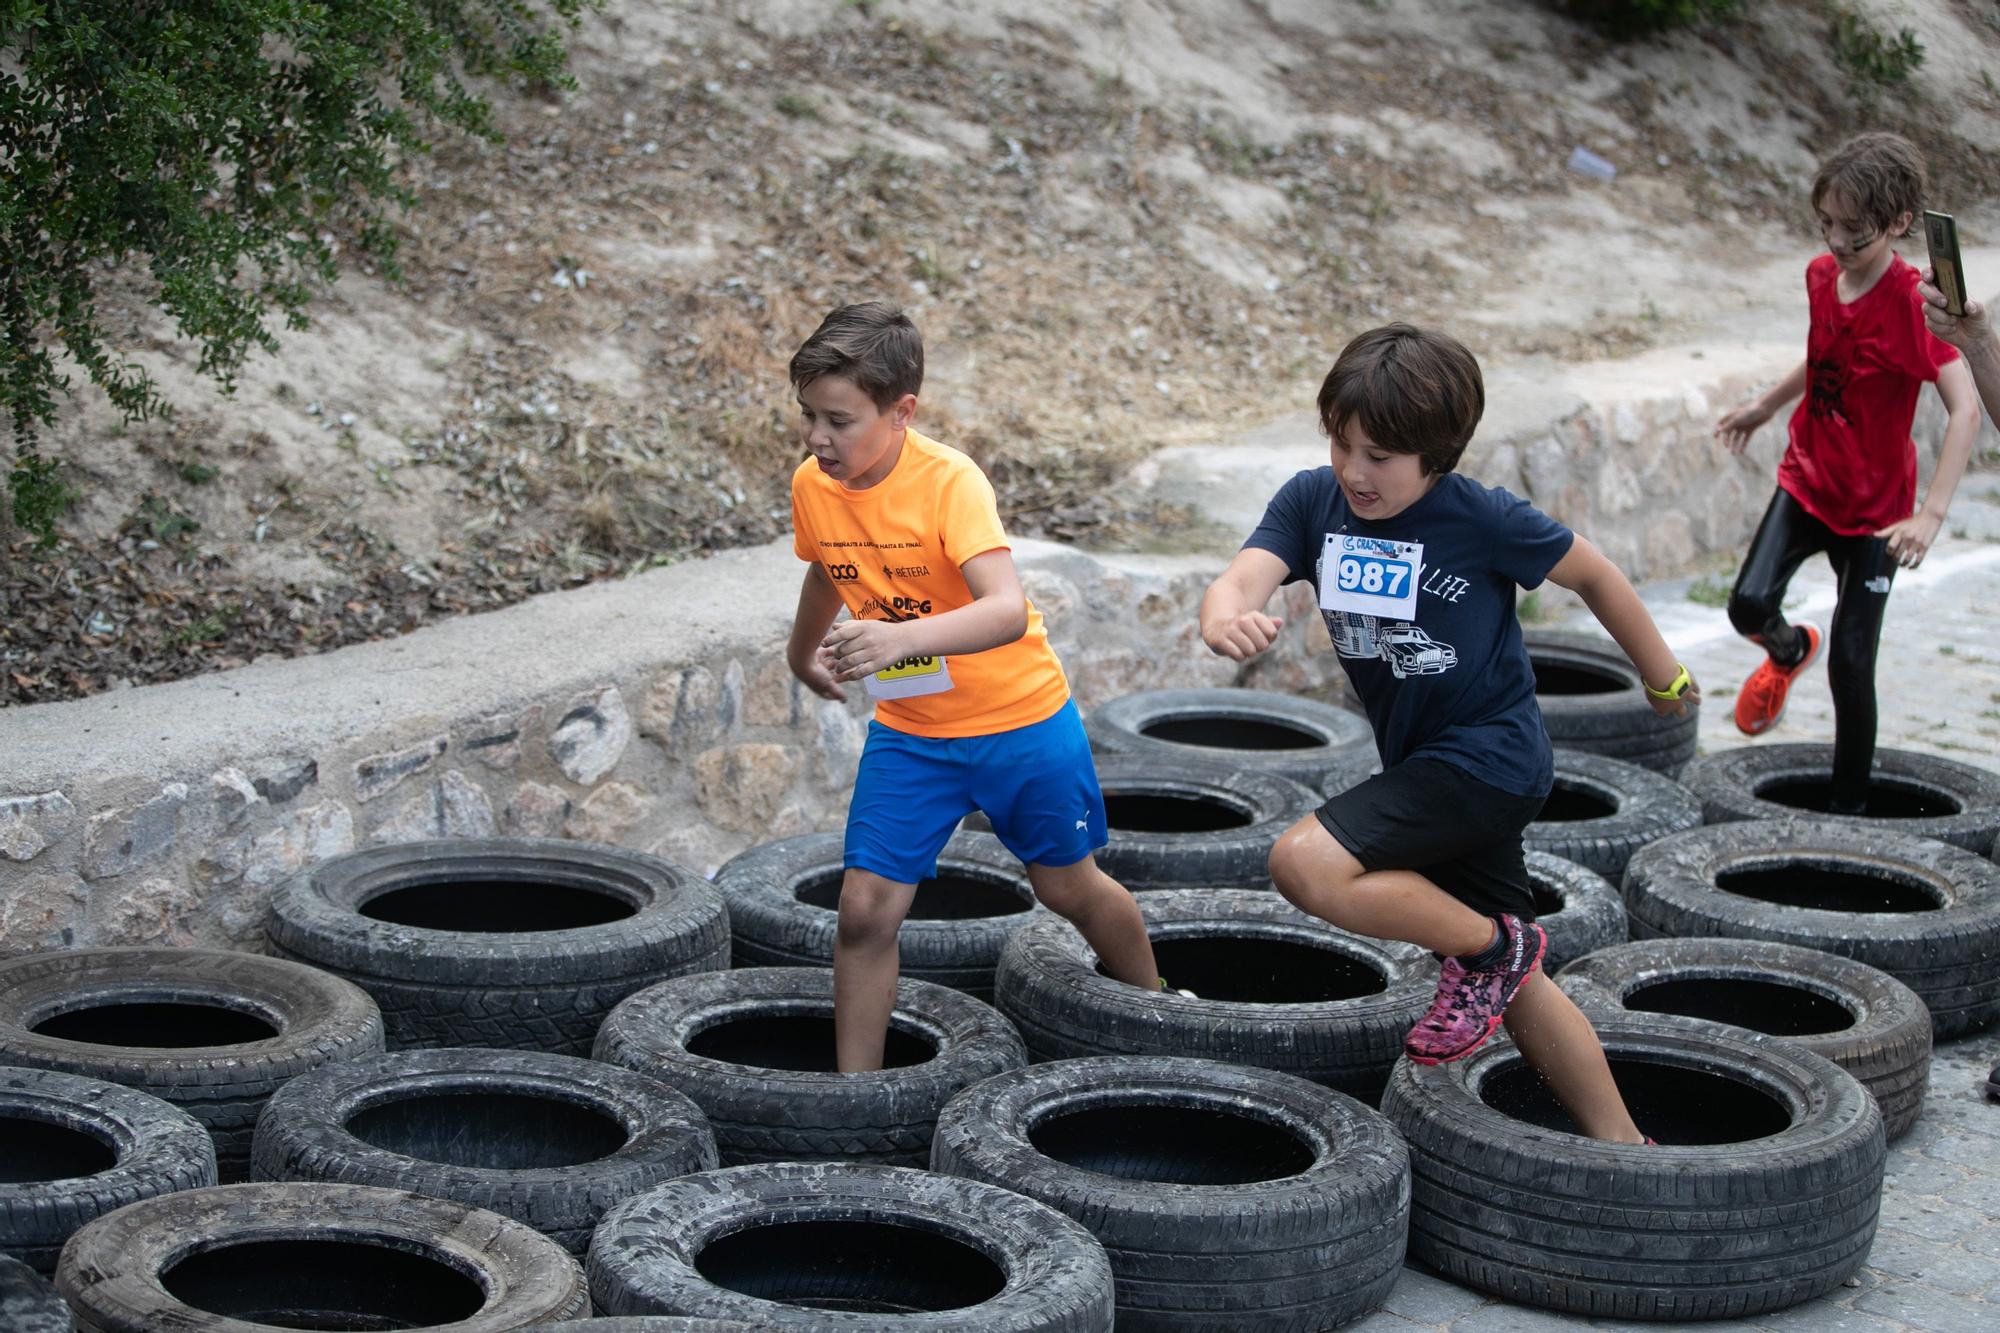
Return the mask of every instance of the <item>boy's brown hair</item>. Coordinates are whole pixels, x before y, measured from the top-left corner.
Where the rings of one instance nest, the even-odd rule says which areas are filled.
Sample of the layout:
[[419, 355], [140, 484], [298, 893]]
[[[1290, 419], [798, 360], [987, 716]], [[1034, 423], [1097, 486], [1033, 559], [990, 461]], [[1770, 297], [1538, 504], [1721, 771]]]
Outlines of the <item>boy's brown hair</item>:
[[919, 393], [924, 377], [923, 341], [913, 322], [901, 311], [877, 300], [846, 305], [833, 310], [799, 348], [789, 362], [789, 378], [798, 391], [825, 375], [848, 378], [884, 412], [905, 395]]
[[1890, 132], [1868, 132], [1848, 139], [1820, 167], [1812, 182], [1811, 201], [1816, 210], [1829, 192], [1838, 191], [1878, 233], [1890, 231], [1899, 216], [1908, 213], [1912, 223], [1896, 235], [1907, 235], [1922, 208], [1927, 182], [1924, 156], [1908, 139]]
[[1447, 335], [1398, 322], [1362, 333], [1343, 348], [1317, 396], [1320, 421], [1329, 438], [1339, 442], [1348, 423], [1356, 418], [1371, 441], [1385, 451], [1419, 456], [1425, 476], [1453, 471], [1484, 412], [1483, 380], [1476, 359], [1461, 343]]

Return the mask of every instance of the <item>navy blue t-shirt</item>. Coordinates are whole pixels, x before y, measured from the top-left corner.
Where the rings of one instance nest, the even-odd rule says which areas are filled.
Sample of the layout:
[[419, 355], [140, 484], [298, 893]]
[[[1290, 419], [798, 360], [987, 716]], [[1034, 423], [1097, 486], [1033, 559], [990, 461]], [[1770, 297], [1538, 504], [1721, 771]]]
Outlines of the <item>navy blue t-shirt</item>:
[[1244, 547], [1267, 550], [1287, 563], [1289, 583], [1307, 579], [1318, 591], [1326, 535], [1341, 534], [1424, 545], [1414, 620], [1322, 610], [1334, 648], [1370, 720], [1385, 767], [1417, 755], [1449, 762], [1485, 782], [1522, 797], [1546, 796], [1553, 787], [1553, 758], [1536, 698], [1534, 675], [1515, 612], [1516, 589], [1537, 587], [1575, 540], [1569, 529], [1506, 490], [1486, 487], [1454, 473], [1444, 473], [1424, 496], [1388, 520], [1373, 522], [1355, 516], [1329, 466], [1300, 472], [1277, 493]]

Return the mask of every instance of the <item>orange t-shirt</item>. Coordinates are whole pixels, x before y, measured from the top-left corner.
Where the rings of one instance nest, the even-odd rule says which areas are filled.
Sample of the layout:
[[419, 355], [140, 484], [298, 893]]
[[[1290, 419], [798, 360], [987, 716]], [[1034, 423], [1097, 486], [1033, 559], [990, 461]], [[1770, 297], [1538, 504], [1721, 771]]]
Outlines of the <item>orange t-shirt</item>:
[[[891, 474], [871, 488], [853, 491], [825, 475], [810, 456], [798, 465], [792, 480], [795, 551], [801, 559], [818, 562], [855, 618], [900, 620], [952, 611], [975, 600], [960, 569], [971, 558], [1008, 545], [990, 483], [970, 457], [910, 430]], [[931, 738], [995, 735], [1050, 718], [1069, 698], [1068, 686], [1038, 610], [1028, 603], [1026, 632], [1017, 640], [982, 652], [947, 656], [952, 688], [941, 693], [876, 701], [876, 719], [897, 730]]]

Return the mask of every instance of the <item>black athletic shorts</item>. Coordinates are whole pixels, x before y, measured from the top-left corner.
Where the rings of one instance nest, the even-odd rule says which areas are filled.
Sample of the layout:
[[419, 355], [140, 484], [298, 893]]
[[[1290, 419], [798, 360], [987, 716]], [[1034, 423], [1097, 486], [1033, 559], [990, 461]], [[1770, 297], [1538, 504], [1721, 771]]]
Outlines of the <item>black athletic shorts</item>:
[[1368, 870], [1418, 870], [1458, 900], [1484, 914], [1512, 913], [1527, 922], [1536, 916], [1534, 893], [1526, 870], [1522, 832], [1538, 815], [1546, 798], [1519, 796], [1482, 781], [1446, 761], [1411, 757], [1328, 800], [1314, 813], [1326, 830]]

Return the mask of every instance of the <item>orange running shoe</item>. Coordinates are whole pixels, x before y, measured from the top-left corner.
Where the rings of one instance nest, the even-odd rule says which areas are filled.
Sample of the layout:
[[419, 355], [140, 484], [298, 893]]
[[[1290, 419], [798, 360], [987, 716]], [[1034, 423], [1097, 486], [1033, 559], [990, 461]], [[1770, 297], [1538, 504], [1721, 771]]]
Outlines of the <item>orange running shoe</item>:
[[1822, 632], [1811, 623], [1801, 623], [1798, 627], [1806, 637], [1806, 650], [1799, 662], [1789, 668], [1780, 666], [1769, 657], [1755, 669], [1738, 694], [1734, 712], [1736, 727], [1746, 735], [1759, 735], [1776, 725], [1784, 714], [1791, 684], [1816, 658], [1822, 643]]

